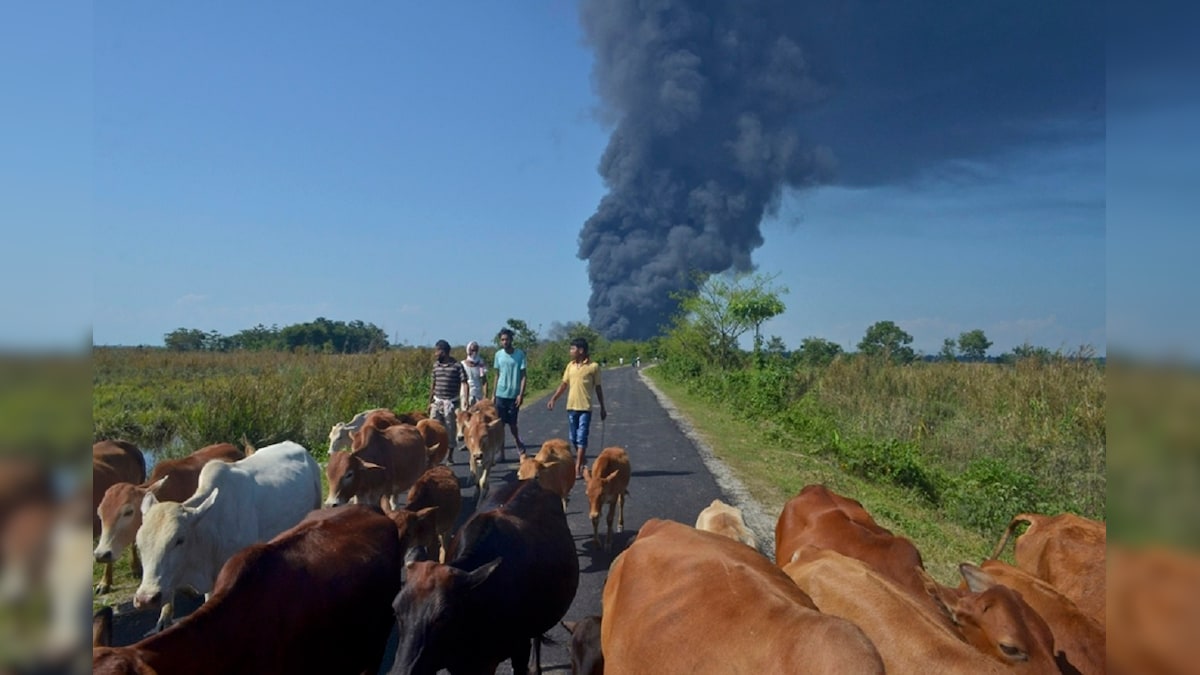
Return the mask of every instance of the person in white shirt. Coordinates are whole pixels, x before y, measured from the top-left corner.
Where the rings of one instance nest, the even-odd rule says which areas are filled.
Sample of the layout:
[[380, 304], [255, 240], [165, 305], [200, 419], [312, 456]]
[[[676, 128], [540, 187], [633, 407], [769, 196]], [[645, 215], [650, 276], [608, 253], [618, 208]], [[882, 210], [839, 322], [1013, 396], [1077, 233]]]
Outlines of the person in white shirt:
[[479, 344], [475, 341], [470, 341], [467, 346], [467, 357], [461, 362], [467, 374], [467, 379], [462, 386], [461, 400], [464, 401], [464, 407], [468, 407], [487, 397], [488, 384], [486, 376], [487, 367], [485, 362], [479, 355]]

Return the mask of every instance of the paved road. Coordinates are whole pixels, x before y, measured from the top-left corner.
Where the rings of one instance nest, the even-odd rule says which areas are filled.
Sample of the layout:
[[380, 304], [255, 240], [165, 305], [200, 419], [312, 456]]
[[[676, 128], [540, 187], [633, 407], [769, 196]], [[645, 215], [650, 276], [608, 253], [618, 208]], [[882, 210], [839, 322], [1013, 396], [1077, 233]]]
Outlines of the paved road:
[[[750, 526], [767, 549], [773, 536], [773, 522], [764, 518], [743, 490], [701, 445], [690, 439], [687, 422], [665, 407], [636, 369], [625, 367], [603, 371], [603, 384], [609, 416], [602, 424], [595, 413], [589, 446], [589, 463], [603, 447], [616, 445], [625, 448], [630, 457], [632, 476], [625, 511], [625, 532], [615, 534], [611, 553], [594, 545], [583, 482], [577, 482], [566, 513], [580, 559], [580, 581], [576, 597], [565, 618], [572, 621], [600, 612], [602, 591], [612, 559], [625, 548], [645, 521], [653, 516], [693, 524], [698, 513], [716, 497], [743, 507]], [[527, 403], [520, 413], [520, 428], [524, 442], [533, 451], [549, 438], [567, 438], [565, 396], [552, 412], [545, 408], [545, 398]], [[560, 625], [548, 634], [555, 643], [542, 648], [543, 670], [548, 673], [570, 672], [567, 648], [569, 635]], [[155, 617], [147, 612], [123, 616], [118, 622], [115, 644], [132, 643], [152, 625]], [[511, 437], [506, 435], [507, 461], [498, 465], [491, 479], [495, 484], [515, 479], [517, 453]], [[469, 484], [464, 452], [457, 452], [454, 469], [464, 486]], [[463, 489], [465, 512], [474, 501], [474, 488]], [[180, 610], [191, 611], [196, 604], [189, 602]], [[511, 673], [507, 662], [497, 672]], [[118, 612], [130, 612], [131, 608], [124, 604]], [[602, 538], [605, 527], [602, 515], [600, 527]], [[392, 656], [385, 658], [385, 670]]]

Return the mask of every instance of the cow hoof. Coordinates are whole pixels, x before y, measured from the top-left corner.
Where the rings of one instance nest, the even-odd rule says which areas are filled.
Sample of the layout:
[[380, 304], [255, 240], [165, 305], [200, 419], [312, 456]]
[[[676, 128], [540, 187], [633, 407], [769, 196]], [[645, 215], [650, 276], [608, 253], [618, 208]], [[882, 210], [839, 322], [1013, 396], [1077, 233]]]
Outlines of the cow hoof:
[[99, 595], [108, 593], [111, 589], [109, 585], [103, 582], [99, 582], [94, 589], [95, 594]]

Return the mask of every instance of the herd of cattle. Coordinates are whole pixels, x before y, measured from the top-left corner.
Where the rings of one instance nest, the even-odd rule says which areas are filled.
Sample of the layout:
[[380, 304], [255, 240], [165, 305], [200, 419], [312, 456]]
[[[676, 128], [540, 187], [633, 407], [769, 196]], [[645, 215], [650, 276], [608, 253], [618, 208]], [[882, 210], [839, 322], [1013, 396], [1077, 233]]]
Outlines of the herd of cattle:
[[[148, 480], [140, 451], [125, 442], [97, 442], [94, 451], [96, 561], [109, 564], [131, 543], [140, 584], [133, 598], [136, 608], [162, 607], [154, 633], [130, 647], [104, 646], [104, 624], [112, 612], [98, 614], [92, 670], [97, 673], [275, 672], [378, 673], [393, 627], [399, 636], [391, 673], [488, 673], [510, 659], [515, 672], [540, 671], [541, 637], [564, 618], [578, 590], [580, 562], [564, 511], [577, 477], [567, 441], [548, 440], [534, 457], [522, 458], [518, 478], [488, 494], [487, 475], [503, 445], [503, 427], [487, 404], [461, 412], [458, 421], [477, 495], [474, 513], [454, 532], [462, 506], [458, 479], [445, 464], [454, 448], [440, 422], [376, 409], [332, 428], [327, 497], [322, 501], [319, 467], [308, 451], [291, 441], [260, 448], [211, 445], [184, 459], [160, 462]], [[609, 568], [600, 615], [568, 624], [574, 673], [753, 673], [1105, 673], [1105, 525], [1075, 516], [1017, 515], [989, 561], [961, 565], [962, 585], [945, 587], [927, 575], [914, 543], [880, 526], [859, 502], [811, 484], [786, 504], [775, 526], [776, 563], [761, 554], [737, 510], [718, 500], [698, 515], [695, 527], [651, 518]], [[596, 544], [602, 506], [608, 504], [606, 549], [611, 548], [614, 510], [623, 529], [623, 505], [632, 469], [625, 450], [606, 447], [583, 475]], [[171, 594], [186, 587], [206, 595], [199, 610], [173, 624]], [[1030, 525], [1015, 543], [1015, 567], [997, 559], [1020, 521]], [[108, 571], [95, 592], [110, 589]]]

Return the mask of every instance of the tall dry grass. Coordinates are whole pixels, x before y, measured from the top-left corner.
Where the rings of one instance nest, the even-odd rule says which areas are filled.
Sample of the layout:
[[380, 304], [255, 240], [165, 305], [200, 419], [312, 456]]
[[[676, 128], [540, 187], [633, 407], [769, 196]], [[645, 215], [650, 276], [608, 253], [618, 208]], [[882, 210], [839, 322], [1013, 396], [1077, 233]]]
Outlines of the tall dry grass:
[[414, 349], [355, 355], [293, 354], [269, 352], [183, 353], [142, 349], [96, 348], [93, 353], [93, 438], [126, 438], [144, 448], [161, 450], [167, 455], [180, 454], [214, 442], [237, 442], [244, 435], [258, 446], [286, 439], [297, 441], [320, 456], [324, 451], [330, 426], [368, 408], [385, 407], [405, 411], [425, 408], [433, 355], [430, 350]]

